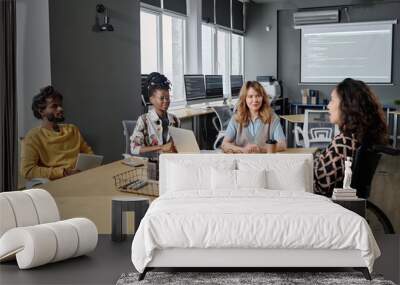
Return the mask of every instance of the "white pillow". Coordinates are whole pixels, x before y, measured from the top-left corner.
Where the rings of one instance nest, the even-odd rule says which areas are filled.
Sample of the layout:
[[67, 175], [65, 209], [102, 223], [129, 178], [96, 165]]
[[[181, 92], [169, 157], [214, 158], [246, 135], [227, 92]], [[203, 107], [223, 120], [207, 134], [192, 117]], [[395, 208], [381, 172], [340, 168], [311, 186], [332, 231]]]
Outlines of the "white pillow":
[[220, 169], [212, 168], [211, 173], [211, 188], [214, 190], [235, 190], [243, 188], [266, 188], [266, 170], [234, 170]]
[[263, 170], [236, 170], [237, 180], [237, 187], [240, 188], [266, 188], [267, 184], [266, 173], [266, 169], [261, 169]]
[[283, 159], [279, 156], [275, 156], [275, 160], [267, 159], [255, 159], [243, 160], [245, 159], [238, 160], [238, 166], [239, 170], [253, 170], [266, 169], [266, 188], [272, 190], [304, 191], [307, 191], [307, 188], [310, 183], [307, 176], [310, 171], [305, 160], [291, 159]]
[[181, 191], [197, 189], [204, 189], [208, 190], [211, 189], [211, 169], [226, 170], [231, 170], [235, 168], [235, 161], [223, 161], [211, 161], [207, 164], [205, 163], [201, 165], [188, 162], [187, 161], [183, 163], [173, 162], [168, 163], [168, 168], [167, 187], [168, 191]]
[[236, 172], [235, 170], [227, 169], [219, 169], [212, 167], [211, 170], [211, 189], [214, 190], [222, 189], [229, 190], [235, 190], [236, 188]]
[[267, 189], [277, 190], [300, 191], [307, 191], [306, 187], [307, 183], [307, 178], [305, 175], [304, 167], [306, 167], [305, 162], [301, 163], [295, 163], [291, 165], [292, 166], [283, 170], [281, 169], [269, 169], [267, 172]]

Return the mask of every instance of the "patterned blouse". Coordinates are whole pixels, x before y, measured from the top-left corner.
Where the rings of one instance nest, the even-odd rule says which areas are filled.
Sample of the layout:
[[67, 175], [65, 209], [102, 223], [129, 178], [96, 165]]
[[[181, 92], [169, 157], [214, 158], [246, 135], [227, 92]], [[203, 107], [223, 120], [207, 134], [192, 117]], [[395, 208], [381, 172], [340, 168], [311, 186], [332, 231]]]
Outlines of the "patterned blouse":
[[[163, 133], [163, 121], [154, 110], [150, 110], [149, 112], [142, 115], [138, 118], [135, 128], [131, 137], [130, 136], [131, 144], [131, 154], [139, 154], [141, 146], [155, 146], [164, 144]], [[178, 127], [180, 126], [180, 122], [178, 118], [173, 114], [167, 113], [168, 120], [169, 126]], [[167, 133], [166, 140], [166, 144], [170, 139], [169, 133]]]
[[342, 187], [343, 182], [346, 157], [352, 157], [354, 160], [355, 151], [359, 145], [356, 139], [343, 135], [345, 134], [339, 133], [333, 140], [330, 145], [315, 157], [314, 162], [314, 191], [315, 193], [331, 197], [333, 192], [333, 189]]

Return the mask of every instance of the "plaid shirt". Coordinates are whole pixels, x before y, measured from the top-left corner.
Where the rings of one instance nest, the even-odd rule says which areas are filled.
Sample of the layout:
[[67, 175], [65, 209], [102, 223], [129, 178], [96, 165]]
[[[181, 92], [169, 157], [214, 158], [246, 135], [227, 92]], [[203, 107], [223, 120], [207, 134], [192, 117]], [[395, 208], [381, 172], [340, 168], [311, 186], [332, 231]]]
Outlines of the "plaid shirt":
[[336, 136], [328, 147], [315, 157], [314, 162], [314, 192], [318, 194], [324, 195], [329, 197], [332, 196], [333, 190], [335, 188], [341, 188], [343, 183], [346, 156], [354, 158], [355, 152], [358, 146], [358, 142], [355, 138], [351, 138], [341, 133]]
[[[161, 120], [155, 110], [150, 110], [149, 112], [140, 116], [137, 121], [135, 128], [131, 137], [130, 136], [131, 144], [131, 154], [139, 154], [141, 146], [155, 146], [163, 144], [163, 129]], [[180, 126], [180, 122], [176, 116], [167, 112], [169, 122], [169, 126], [178, 127]], [[167, 142], [170, 138], [169, 132], [167, 135]]]

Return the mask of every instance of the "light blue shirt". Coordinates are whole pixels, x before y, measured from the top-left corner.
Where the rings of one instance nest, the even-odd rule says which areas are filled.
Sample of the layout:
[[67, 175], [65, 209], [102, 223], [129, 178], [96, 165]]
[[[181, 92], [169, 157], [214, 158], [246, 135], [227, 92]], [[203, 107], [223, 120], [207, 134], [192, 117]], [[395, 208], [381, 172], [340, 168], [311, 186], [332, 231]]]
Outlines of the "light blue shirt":
[[[278, 141], [286, 140], [285, 135], [281, 126], [279, 117], [274, 112], [270, 132], [271, 139]], [[236, 136], [238, 132], [239, 125], [236, 121], [233, 115], [230, 121], [224, 136], [231, 141], [235, 140]], [[255, 137], [259, 131], [264, 125], [260, 118], [256, 118], [255, 121], [251, 121], [244, 129], [245, 131], [247, 128], [251, 135]]]

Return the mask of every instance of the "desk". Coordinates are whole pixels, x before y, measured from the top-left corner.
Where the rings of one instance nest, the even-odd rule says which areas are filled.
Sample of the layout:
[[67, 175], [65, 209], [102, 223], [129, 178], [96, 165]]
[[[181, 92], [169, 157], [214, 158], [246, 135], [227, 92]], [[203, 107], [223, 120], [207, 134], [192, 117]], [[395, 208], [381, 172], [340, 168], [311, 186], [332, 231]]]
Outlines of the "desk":
[[[209, 135], [208, 132], [206, 136], [201, 132], [205, 130], [204, 129], [200, 121], [201, 116], [205, 116], [209, 114], [214, 114], [213, 107], [228, 106], [223, 104], [223, 101], [213, 101], [215, 102], [210, 102], [208, 107], [204, 104], [200, 105], [196, 105], [185, 107], [178, 109], [172, 109], [168, 112], [178, 117], [181, 121], [181, 127], [187, 129], [191, 129], [194, 133], [200, 148], [209, 148], [210, 146], [207, 136]], [[230, 106], [232, 108], [235, 106], [236, 102], [234, 100]], [[209, 131], [213, 134], [214, 127]], [[206, 118], [202, 117], [205, 119], [204, 121], [206, 123]], [[217, 130], [214, 131], [217, 132]]]
[[196, 108], [187, 107], [180, 109], [170, 110], [169, 113], [173, 114], [180, 119], [184, 119], [193, 117], [198, 116], [209, 114], [215, 112], [210, 108], [203, 107], [201, 108]]
[[[180, 119], [192, 118], [193, 117], [214, 113], [212, 107], [223, 106], [228, 106], [222, 102], [224, 101], [213, 101], [215, 102], [210, 102], [208, 106], [206, 105], [197, 107], [196, 105], [179, 108], [174, 109], [170, 109], [168, 112], [175, 115], [176, 116]], [[230, 104], [231, 110], [236, 105], [238, 101], [237, 99], [233, 99], [231, 105]]]
[[394, 119], [393, 124], [393, 147], [396, 148], [397, 146], [397, 139], [398, 137], [397, 132], [398, 122], [398, 118], [400, 114], [400, 111], [390, 111], [389, 114], [393, 114]]
[[[111, 234], [111, 221], [112, 197], [119, 196], [125, 196], [130, 197], [139, 195], [119, 191], [115, 188], [113, 176], [132, 169], [132, 167], [124, 164], [120, 160], [70, 176], [52, 181], [46, 184], [40, 185], [40, 188], [47, 190], [54, 198], [59, 209], [62, 220], [77, 217], [84, 217], [88, 218], [94, 222], [98, 229], [99, 234]], [[317, 148], [301, 149], [303, 148], [289, 149], [281, 153], [314, 153]], [[156, 197], [145, 196], [152, 201]]]
[[[99, 234], [111, 234], [111, 205], [113, 196], [131, 196], [135, 194], [121, 192], [115, 189], [113, 176], [132, 169], [132, 167], [122, 164], [122, 160], [111, 163], [70, 176], [55, 180], [39, 186], [41, 188], [49, 191], [54, 198], [59, 209], [62, 220], [77, 217], [87, 217], [95, 223], [98, 229]], [[150, 199], [154, 199], [152, 196]]]
[[325, 110], [327, 108], [327, 104], [312, 104], [294, 103], [290, 103], [290, 113], [292, 109], [292, 105], [295, 109], [295, 114], [298, 114], [299, 110], [299, 108], [306, 109], [321, 109]]
[[278, 153], [289, 154], [313, 154], [319, 149], [315, 147], [311, 147], [313, 148], [288, 148], [284, 151]]
[[[297, 114], [295, 115], [284, 115], [279, 117], [284, 120], [285, 120], [285, 133], [288, 144], [289, 144], [289, 122], [295, 126], [300, 123], [304, 123], [304, 119], [305, 115], [303, 114]], [[296, 147], [296, 143], [294, 142], [293, 144], [295, 148]]]
[[290, 122], [293, 123], [304, 123], [304, 121], [305, 115], [303, 114], [298, 114], [294, 115], [284, 115], [280, 116], [280, 118]]
[[168, 111], [178, 117], [181, 121], [181, 127], [186, 129], [190, 129], [194, 132], [197, 142], [202, 149], [204, 147], [203, 143], [204, 139], [201, 133], [201, 122], [200, 117], [203, 116], [214, 113], [213, 108], [201, 107], [196, 108], [188, 107]]

